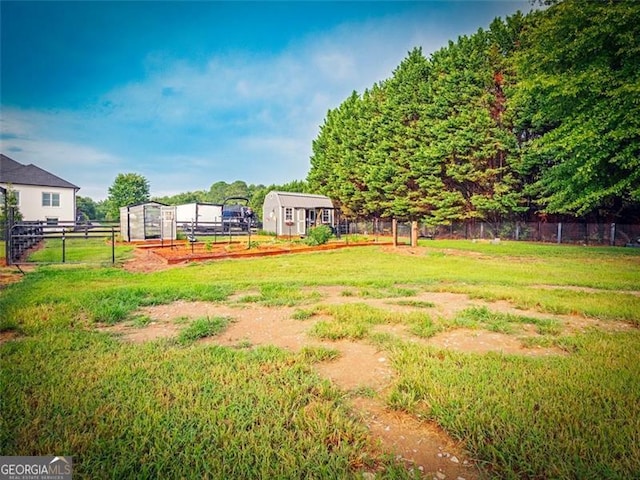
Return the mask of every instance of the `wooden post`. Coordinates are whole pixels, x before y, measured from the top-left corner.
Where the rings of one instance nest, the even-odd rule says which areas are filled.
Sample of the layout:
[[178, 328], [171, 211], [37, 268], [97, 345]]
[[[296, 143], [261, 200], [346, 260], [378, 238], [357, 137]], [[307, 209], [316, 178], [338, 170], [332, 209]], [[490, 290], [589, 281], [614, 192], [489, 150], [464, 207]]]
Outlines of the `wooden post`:
[[398, 246], [398, 236], [397, 221], [394, 217], [394, 219], [392, 219], [392, 230], [393, 246], [396, 247]]
[[411, 246], [413, 247], [417, 247], [418, 245], [418, 222], [416, 221], [412, 221], [411, 224]]

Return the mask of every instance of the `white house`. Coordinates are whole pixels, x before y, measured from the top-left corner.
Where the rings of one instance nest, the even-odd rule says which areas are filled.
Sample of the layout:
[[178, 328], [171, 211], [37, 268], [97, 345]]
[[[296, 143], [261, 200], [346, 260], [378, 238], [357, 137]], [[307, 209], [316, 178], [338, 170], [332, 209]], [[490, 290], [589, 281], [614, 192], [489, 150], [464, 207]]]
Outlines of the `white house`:
[[50, 224], [56, 224], [60, 222], [74, 222], [76, 215], [76, 195], [79, 187], [32, 164], [24, 165], [0, 153], [0, 185], [15, 194], [19, 211], [22, 215], [24, 221], [45, 221]]
[[275, 233], [279, 235], [306, 235], [309, 228], [320, 225], [327, 225], [333, 228], [335, 224], [335, 209], [332, 202], [328, 197], [321, 195], [273, 191], [266, 195], [263, 205], [263, 229], [268, 232]]

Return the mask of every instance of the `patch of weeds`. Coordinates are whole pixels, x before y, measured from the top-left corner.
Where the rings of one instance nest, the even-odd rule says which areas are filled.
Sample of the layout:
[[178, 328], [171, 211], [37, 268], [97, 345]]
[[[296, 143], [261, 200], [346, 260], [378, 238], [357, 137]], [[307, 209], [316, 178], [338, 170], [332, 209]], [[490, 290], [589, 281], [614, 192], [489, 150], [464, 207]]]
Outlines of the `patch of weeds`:
[[387, 303], [395, 305], [411, 307], [416, 308], [435, 308], [435, 303], [427, 301], [411, 300], [396, 300], [398, 301], [388, 302]]
[[320, 299], [322, 295], [318, 291], [306, 292], [295, 286], [280, 284], [265, 284], [260, 289], [260, 294], [247, 295], [240, 298], [237, 303], [258, 303], [268, 307], [289, 306], [293, 306], [310, 301], [315, 301]]
[[313, 317], [316, 313], [315, 309], [297, 309], [292, 315], [292, 319], [297, 320], [306, 320]]
[[261, 301], [262, 300], [262, 296], [253, 294], [254, 295], [246, 295], [241, 297], [236, 301], [239, 303], [257, 303]]
[[330, 340], [350, 339], [355, 340], [361, 339], [368, 335], [371, 328], [371, 324], [359, 323], [350, 323], [322, 320], [314, 325], [309, 332], [309, 334], [318, 338]]
[[523, 346], [527, 348], [534, 348], [538, 347], [545, 348], [550, 348], [558, 346], [556, 339], [545, 336], [535, 337], [527, 336], [519, 338], [519, 339]]
[[462, 311], [456, 320], [463, 319], [468, 319], [472, 322], [476, 322], [491, 331], [508, 334], [514, 333], [513, 323], [518, 323], [518, 319], [513, 315], [494, 312], [483, 306], [484, 307], [471, 307]]
[[356, 397], [367, 398], [372, 399], [377, 397], [376, 391], [372, 388], [368, 386], [358, 386], [349, 392], [351, 396]]
[[409, 331], [413, 334], [421, 338], [429, 338], [442, 331], [443, 329], [442, 325], [434, 323], [433, 319], [429, 316], [424, 314], [416, 317], [410, 322], [410, 326]]
[[341, 296], [346, 297], [352, 297], [356, 296], [356, 292], [350, 289], [344, 289], [340, 294]]
[[404, 297], [408, 297], [417, 295], [418, 291], [414, 289], [395, 287], [389, 287], [385, 288], [381, 288], [369, 289], [370, 288], [360, 289], [359, 296], [365, 298], [385, 298]]
[[492, 331], [508, 334], [512, 334], [516, 332], [516, 326], [524, 324], [535, 325], [537, 333], [541, 335], [559, 336], [562, 332], [562, 324], [558, 320], [547, 318], [535, 318], [505, 313], [493, 312], [486, 307], [471, 307], [461, 312], [454, 321], [454, 325], [470, 328], [486, 328]]
[[152, 320], [149, 316], [140, 314], [141, 315], [135, 315], [132, 319], [132, 326], [137, 328], [141, 328], [145, 327], [150, 324]]
[[186, 324], [190, 322], [191, 322], [191, 318], [187, 316], [181, 316], [171, 320], [176, 324]]
[[252, 347], [253, 345], [250, 340], [246, 339], [243, 339], [234, 345], [234, 348], [239, 349], [248, 349]]
[[420, 323], [429, 318], [421, 312], [412, 312], [400, 314], [373, 307], [364, 303], [355, 303], [353, 304], [318, 306], [316, 312], [332, 316], [332, 320], [323, 320], [315, 324], [310, 331], [311, 335], [322, 338], [334, 340], [347, 338], [354, 340], [371, 337], [373, 326], [383, 324], [400, 324], [411, 325]]
[[178, 343], [185, 345], [192, 343], [197, 340], [203, 338], [217, 335], [223, 331], [229, 323], [229, 319], [224, 317], [217, 317], [211, 318], [207, 317], [203, 317], [195, 320], [187, 327], [180, 332], [178, 336]]
[[536, 327], [537, 332], [541, 335], [546, 335], [557, 336], [562, 333], [562, 324], [558, 320], [552, 319], [531, 319], [531, 323], [533, 323]]
[[318, 362], [328, 361], [337, 359], [341, 355], [338, 350], [325, 347], [317, 346], [304, 346], [297, 355], [302, 359], [313, 363]]
[[493, 312], [484, 306], [482, 307], [471, 307], [464, 310], [457, 315], [453, 322], [454, 326], [468, 328], [485, 328], [490, 331], [507, 334], [513, 334], [517, 330], [516, 325], [523, 324], [537, 324], [542, 322], [538, 319], [505, 313]]
[[368, 337], [368, 342], [377, 347], [381, 349], [387, 349], [392, 348], [396, 345], [402, 341], [396, 336], [390, 333], [384, 332], [372, 332]]
[[332, 316], [337, 321], [347, 323], [387, 324], [388, 323], [398, 323], [398, 315], [383, 309], [373, 307], [365, 303], [352, 303], [340, 305], [330, 305], [322, 307], [322, 312]]

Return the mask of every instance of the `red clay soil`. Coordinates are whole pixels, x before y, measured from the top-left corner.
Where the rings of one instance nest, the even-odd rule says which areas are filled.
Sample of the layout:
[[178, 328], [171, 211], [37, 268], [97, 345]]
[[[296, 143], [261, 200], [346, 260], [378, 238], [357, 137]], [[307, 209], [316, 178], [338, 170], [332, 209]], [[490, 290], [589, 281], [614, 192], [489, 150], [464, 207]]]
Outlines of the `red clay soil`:
[[332, 250], [350, 247], [380, 245], [390, 245], [390, 242], [380, 242], [370, 241], [368, 242], [353, 242], [329, 243], [322, 245], [312, 246], [297, 244], [262, 244], [249, 249], [245, 243], [234, 243], [226, 244], [221, 243], [209, 245], [199, 242], [193, 245], [188, 245], [183, 242], [176, 243], [172, 246], [168, 245], [164, 246], [155, 245], [137, 246], [148, 250], [168, 264], [173, 264], [193, 261], [216, 260], [221, 259], [258, 257], [297, 253]]

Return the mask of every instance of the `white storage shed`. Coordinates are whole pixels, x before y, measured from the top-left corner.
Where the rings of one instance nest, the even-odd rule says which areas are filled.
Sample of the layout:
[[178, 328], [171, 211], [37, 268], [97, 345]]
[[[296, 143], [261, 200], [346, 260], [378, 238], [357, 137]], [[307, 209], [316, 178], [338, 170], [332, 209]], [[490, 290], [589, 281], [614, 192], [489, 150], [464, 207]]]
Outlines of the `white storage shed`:
[[273, 191], [266, 195], [263, 205], [263, 229], [267, 232], [275, 233], [279, 235], [294, 235], [305, 236], [310, 228], [321, 225], [326, 225], [335, 228], [335, 209], [331, 200], [327, 196], [313, 194]]
[[175, 240], [177, 235], [176, 226], [175, 207], [166, 205], [156, 202], [148, 202], [142, 204], [132, 205], [120, 208], [120, 226], [122, 239], [127, 242], [153, 239], [168, 240], [172, 239]]

